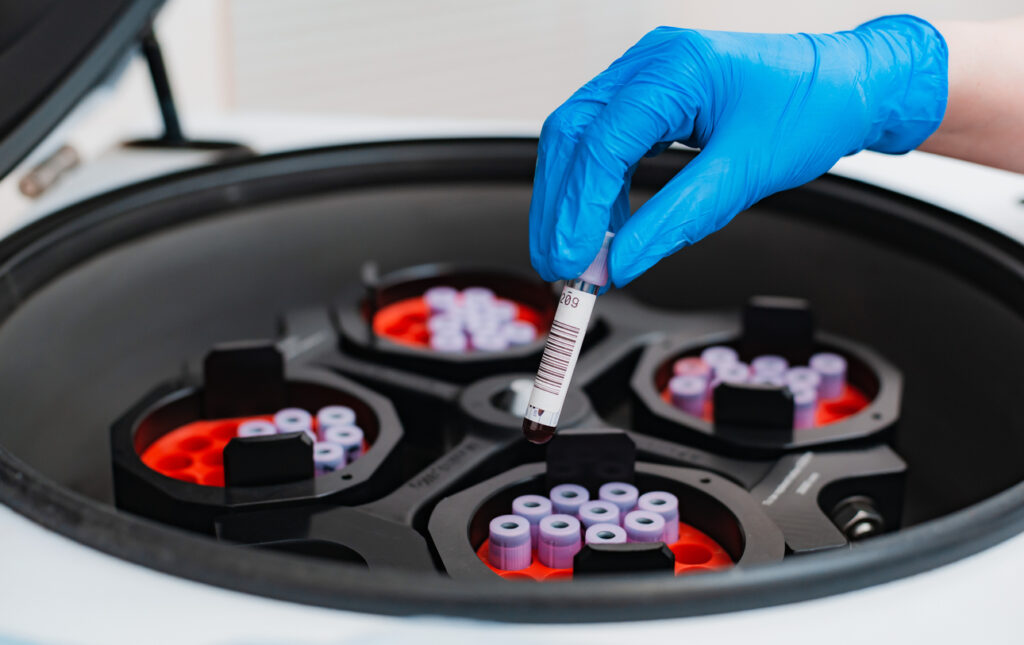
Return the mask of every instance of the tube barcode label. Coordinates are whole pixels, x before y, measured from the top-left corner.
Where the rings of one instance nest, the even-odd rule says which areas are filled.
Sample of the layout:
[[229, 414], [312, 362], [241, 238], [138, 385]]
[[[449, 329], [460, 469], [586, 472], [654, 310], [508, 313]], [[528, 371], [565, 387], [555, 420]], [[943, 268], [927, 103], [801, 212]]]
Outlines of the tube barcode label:
[[596, 299], [595, 295], [566, 286], [563, 290], [544, 350], [525, 418], [547, 426], [556, 427], [568, 386], [578, 358], [586, 330]]

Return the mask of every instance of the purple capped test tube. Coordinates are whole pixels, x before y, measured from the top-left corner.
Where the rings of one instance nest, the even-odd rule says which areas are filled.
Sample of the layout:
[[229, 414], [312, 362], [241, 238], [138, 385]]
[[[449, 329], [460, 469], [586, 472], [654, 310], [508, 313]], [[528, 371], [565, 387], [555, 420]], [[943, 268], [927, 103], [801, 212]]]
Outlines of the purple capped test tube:
[[786, 385], [784, 374], [767, 374], [753, 373], [747, 381], [748, 384], [778, 387], [782, 387]]
[[345, 466], [346, 462], [346, 457], [344, 448], [340, 445], [336, 443], [324, 441], [317, 441], [313, 447], [313, 455], [314, 465], [317, 473], [321, 474], [335, 471]]
[[553, 510], [553, 505], [549, 499], [540, 495], [522, 495], [515, 498], [512, 503], [512, 510], [513, 514], [523, 517], [530, 523], [531, 535], [533, 542], [536, 547], [538, 530], [540, 521], [545, 517], [552, 514]]
[[817, 407], [817, 390], [805, 387], [801, 389], [793, 390], [792, 395], [794, 407], [794, 429], [804, 429], [813, 427], [815, 424], [815, 418]]
[[711, 346], [703, 350], [700, 357], [713, 371], [715, 376], [718, 376], [718, 372], [723, 368], [739, 362], [738, 353], [733, 349], [726, 346], [718, 345], [716, 346]]
[[461, 294], [464, 305], [468, 308], [472, 308], [488, 306], [492, 305], [495, 300], [494, 292], [490, 289], [484, 287], [474, 286], [462, 290]]
[[789, 366], [788, 362], [783, 356], [767, 354], [756, 357], [751, 361], [750, 365], [753, 375], [768, 376], [783, 376]]
[[687, 357], [676, 360], [673, 364], [673, 374], [677, 376], [698, 376], [706, 381], [710, 381], [712, 374], [711, 367], [701, 359], [696, 357]]
[[448, 286], [436, 286], [426, 290], [423, 297], [430, 310], [435, 313], [446, 312], [451, 310], [457, 307], [459, 299], [459, 292], [455, 288]]
[[609, 501], [615, 504], [620, 509], [620, 517], [632, 510], [636, 505], [639, 494], [637, 487], [631, 484], [623, 482], [609, 482], [604, 484], [600, 487], [598, 496], [600, 500]]
[[324, 432], [324, 440], [330, 442], [336, 443], [344, 447], [347, 463], [350, 463], [361, 457], [363, 450], [364, 433], [362, 429], [354, 425], [348, 426], [338, 426], [327, 428]]
[[316, 417], [317, 425], [321, 432], [328, 427], [354, 425], [356, 422], [356, 414], [354, 410], [347, 406], [336, 405], [332, 406], [326, 406], [318, 410]]
[[502, 299], [496, 299], [491, 306], [491, 312], [500, 322], [509, 322], [515, 320], [518, 314], [518, 305], [510, 300]]
[[552, 502], [554, 513], [559, 514], [576, 515], [581, 505], [589, 500], [590, 496], [588, 491], [585, 487], [575, 484], [568, 483], [555, 486], [550, 490], [550, 498]]
[[461, 333], [463, 329], [463, 321], [461, 317], [450, 312], [446, 312], [430, 316], [426, 324], [428, 330], [432, 335], [452, 333]]
[[501, 515], [492, 519], [489, 525], [489, 535], [488, 558], [490, 564], [497, 569], [508, 571], [515, 571], [527, 568], [532, 562], [532, 553], [530, 523], [524, 518], [517, 515]]
[[581, 529], [579, 520], [571, 515], [565, 514], [554, 514], [546, 517], [541, 520], [539, 525], [537, 555], [540, 562], [547, 567], [559, 569], [566, 569], [573, 567], [573, 559], [575, 555], [581, 548]]
[[277, 412], [272, 420], [280, 433], [305, 432], [314, 441], [316, 441], [316, 437], [313, 431], [313, 418], [311, 414], [305, 410], [300, 408], [286, 408]]
[[713, 386], [723, 383], [738, 384], [743, 384], [747, 382], [750, 377], [750, 370], [748, 365], [743, 362], [736, 362], [716, 369], [716, 374]]
[[663, 491], [653, 491], [644, 494], [639, 497], [637, 505], [638, 510], [652, 512], [661, 516], [665, 523], [662, 541], [668, 544], [672, 544], [679, 540], [679, 509], [678, 498], [673, 494]]
[[844, 393], [846, 381], [847, 361], [840, 355], [828, 352], [813, 354], [809, 361], [809, 366], [821, 376], [821, 383], [819, 387], [819, 398], [824, 399], [830, 399], [839, 397]]
[[463, 320], [464, 329], [471, 334], [492, 332], [496, 332], [501, 329], [503, 322], [494, 312], [488, 309], [482, 310], [468, 311]]
[[513, 320], [504, 324], [502, 330], [506, 338], [511, 346], [519, 346], [531, 343], [536, 339], [537, 335], [536, 328], [529, 322], [517, 320]]
[[654, 542], [663, 541], [665, 529], [665, 519], [652, 511], [636, 510], [625, 515], [623, 523], [629, 542]]
[[468, 342], [465, 335], [460, 331], [452, 331], [454, 332], [436, 333], [432, 334], [430, 338], [430, 345], [433, 350], [446, 353], [461, 353], [466, 351], [468, 347]]
[[604, 523], [619, 524], [619, 519], [620, 511], [617, 505], [609, 501], [601, 500], [591, 500], [581, 505], [578, 511], [578, 517], [585, 528], [600, 523]]
[[237, 437], [243, 437], [266, 436], [277, 434], [277, 427], [271, 422], [257, 419], [245, 421], [240, 423], [237, 430]]
[[803, 366], [797, 366], [787, 370], [784, 377], [785, 383], [793, 392], [804, 389], [818, 390], [822, 379], [819, 373], [809, 367]]
[[708, 390], [707, 381], [702, 377], [690, 375], [672, 377], [668, 383], [668, 388], [673, 404], [679, 409], [696, 416], [700, 416], [703, 412]]
[[585, 530], [585, 544], [621, 544], [627, 542], [627, 537], [625, 529], [615, 524], [600, 523], [592, 525]]
[[496, 352], [508, 350], [509, 342], [507, 338], [501, 333], [499, 328], [496, 327], [492, 330], [473, 332], [470, 336], [470, 344], [472, 348], [477, 351], [490, 352]]

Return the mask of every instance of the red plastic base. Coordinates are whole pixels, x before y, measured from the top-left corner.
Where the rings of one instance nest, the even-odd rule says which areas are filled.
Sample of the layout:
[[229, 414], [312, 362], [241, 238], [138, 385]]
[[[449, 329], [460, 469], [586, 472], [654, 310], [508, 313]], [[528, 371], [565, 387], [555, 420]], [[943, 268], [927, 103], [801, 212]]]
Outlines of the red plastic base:
[[[235, 437], [239, 423], [251, 420], [273, 421], [273, 415], [258, 415], [245, 417], [195, 421], [167, 433], [151, 444], [139, 457], [147, 466], [163, 475], [183, 481], [209, 486], [224, 487], [223, 449], [231, 439]], [[370, 448], [364, 440], [363, 455]]]
[[[431, 311], [422, 297], [414, 297], [395, 302], [378, 310], [374, 318], [374, 331], [377, 335], [402, 344], [418, 347], [429, 347], [430, 335], [426, 325]], [[537, 310], [521, 303], [516, 303], [518, 308], [517, 319], [532, 324], [537, 331], [538, 337], [546, 333], [551, 322]]]
[[[684, 575], [731, 567], [735, 564], [727, 552], [714, 540], [699, 530], [685, 523], [680, 522], [679, 540], [668, 546], [675, 555], [675, 576]], [[537, 558], [536, 550], [533, 555], [533, 563], [527, 568], [517, 571], [503, 571], [491, 566], [488, 560], [489, 539], [485, 541], [477, 551], [478, 557], [493, 571], [503, 578], [511, 580], [531, 580], [535, 581], [564, 580], [572, 578], [572, 569], [554, 569], [542, 565]]]
[[[866, 407], [870, 402], [867, 396], [854, 386], [847, 384], [843, 393], [840, 397], [819, 401], [816, 412], [815, 421], [815, 427], [822, 426], [844, 419], [857, 413]], [[708, 397], [703, 411], [702, 418], [708, 421], [713, 421], [713, 406], [712, 397]], [[673, 406], [670, 394], [667, 387], [661, 391], [661, 398], [669, 404]]]

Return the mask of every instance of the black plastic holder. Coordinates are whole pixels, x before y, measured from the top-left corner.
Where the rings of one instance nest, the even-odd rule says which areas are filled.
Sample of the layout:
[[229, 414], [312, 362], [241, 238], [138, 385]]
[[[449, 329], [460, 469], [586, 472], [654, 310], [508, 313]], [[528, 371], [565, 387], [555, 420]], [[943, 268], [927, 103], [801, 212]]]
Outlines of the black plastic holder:
[[500, 296], [532, 307], [544, 317], [552, 318], [555, 310], [555, 297], [551, 286], [530, 275], [504, 269], [437, 264], [425, 264], [378, 276], [375, 270], [364, 271], [363, 284], [352, 286], [343, 292], [334, 310], [342, 353], [397, 367], [413, 370], [453, 382], [466, 383], [497, 373], [535, 370], [546, 339], [546, 332], [529, 344], [494, 352], [443, 353], [402, 343], [376, 334], [373, 328], [373, 318], [378, 310], [398, 301], [422, 295], [429, 288], [442, 285], [458, 288], [481, 286], [491, 288]]
[[[742, 314], [742, 327], [731, 326], [696, 338], [689, 334], [670, 335], [648, 345], [637, 363], [630, 382], [633, 398], [633, 426], [637, 431], [704, 448], [747, 457], [772, 457], [790, 451], [867, 440], [892, 428], [898, 423], [902, 390], [902, 376], [898, 369], [871, 348], [836, 335], [814, 330], [813, 319], [806, 303], [795, 299], [759, 297], [751, 300]], [[670, 378], [673, 362], [680, 358], [699, 355], [705, 347], [723, 344], [736, 349], [744, 361], [763, 353], [781, 354], [793, 364], [805, 363], [812, 353], [827, 351], [841, 354], [848, 362], [847, 380], [867, 396], [870, 403], [854, 414], [825, 425], [795, 431], [792, 425], [793, 405], [785, 388], [756, 385], [720, 385], [715, 392], [715, 420], [709, 421], [681, 410], [664, 400], [661, 394]]]
[[[361, 565], [376, 570], [446, 571], [452, 577], [498, 578], [475, 554], [487, 531], [487, 521], [523, 492], [545, 493], [555, 484], [574, 481], [594, 489], [606, 481], [634, 481], [643, 488], [668, 490], [680, 497], [684, 520], [719, 542], [739, 566], [781, 559], [786, 554], [838, 548], [899, 526], [905, 463], [880, 440], [898, 416], [899, 373], [869, 349], [814, 330], [809, 308], [797, 300], [761, 299], [746, 307], [744, 335], [735, 330], [736, 316], [723, 312], [660, 312], [613, 293], [602, 297], [564, 405], [558, 436], [545, 448], [522, 440], [521, 417], [507, 409], [513, 380], [532, 380], [543, 342], [509, 352], [449, 355], [373, 337], [368, 324], [376, 307], [420, 294], [432, 284], [483, 285], [542, 310], [556, 299], [547, 286], [525, 279], [519, 284], [530, 296], [501, 287], [495, 280], [519, 281], [504, 272], [489, 274], [430, 264], [380, 278], [372, 266], [365, 271], [363, 283], [334, 308], [305, 308], [283, 314], [277, 343], [235, 344], [213, 351], [204, 364], [204, 384], [170, 383], [156, 390], [115, 424], [113, 434], [116, 498], [120, 508], [182, 527], [207, 532], [238, 546], [285, 551]], [[838, 350], [850, 360], [850, 380], [874, 398], [867, 409], [836, 426], [800, 432], [798, 441], [758, 429], [708, 427], [661, 400], [658, 382], [675, 358], [724, 341], [745, 352], [770, 350], [798, 360], [821, 348]], [[178, 481], [148, 469], [138, 455], [161, 434], [194, 420], [266, 413], [285, 406], [315, 407], [329, 402], [353, 406], [373, 446], [365, 456], [340, 472], [314, 478], [275, 465], [268, 475], [285, 479], [272, 485], [209, 487]], [[667, 570], [665, 547], [584, 548], [578, 565], [580, 575]], [[250, 453], [251, 476], [265, 476], [268, 457], [287, 446], [303, 464], [304, 437], [298, 435], [264, 441], [232, 440], [231, 447]], [[624, 432], [613, 427], [626, 409], [632, 411], [633, 427]], [[825, 451], [841, 442], [849, 449]]]
[[[115, 500], [119, 508], [195, 531], [213, 533], [216, 517], [244, 509], [278, 507], [315, 500], [358, 502], [380, 495], [396, 474], [393, 456], [404, 432], [392, 402], [365, 387], [329, 371], [305, 366], [286, 370], [280, 352], [268, 342], [226, 344], [210, 352], [205, 361], [203, 384], [172, 382], [159, 386], [113, 424], [111, 434]], [[255, 484], [218, 487], [187, 482], [163, 475], [142, 462], [141, 455], [148, 446], [168, 432], [198, 420], [269, 414], [288, 406], [314, 409], [326, 405], [346, 405], [354, 409], [370, 448], [360, 459], [340, 470], [313, 478], [311, 442], [299, 432], [252, 439], [232, 439], [225, 449], [225, 461], [233, 460], [238, 481]], [[266, 459], [269, 452], [279, 458]]]
[[[761, 509], [759, 505], [747, 491], [724, 478], [703, 470], [637, 462], [634, 466], [635, 483], [643, 490], [665, 490], [679, 497], [682, 520], [707, 534], [726, 550], [738, 567], [781, 560], [786, 552], [783, 534]], [[487, 537], [489, 521], [494, 517], [508, 512], [514, 497], [525, 494], [548, 494], [547, 464], [535, 463], [522, 465], [443, 500], [436, 506], [429, 523], [430, 535], [447, 574], [456, 579], [499, 579], [477, 554], [477, 550]], [[627, 544], [625, 549], [608, 549], [608, 559], [596, 570], [588, 565], [586, 573], [611, 573], [649, 569], [644, 566], [618, 566], [619, 561], [635, 558]]]

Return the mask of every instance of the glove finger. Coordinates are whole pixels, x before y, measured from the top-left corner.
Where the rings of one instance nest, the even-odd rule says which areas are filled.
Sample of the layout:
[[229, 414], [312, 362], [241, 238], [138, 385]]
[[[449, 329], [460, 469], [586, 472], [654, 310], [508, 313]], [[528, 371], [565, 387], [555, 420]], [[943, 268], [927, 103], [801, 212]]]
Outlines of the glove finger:
[[619, 91], [583, 132], [575, 149], [570, 168], [564, 180], [564, 192], [555, 209], [555, 225], [553, 246], [549, 252], [551, 269], [563, 277], [570, 278], [579, 275], [596, 256], [610, 221], [612, 211], [622, 191], [631, 168], [660, 143], [682, 134], [690, 136], [696, 112], [696, 103], [684, 95], [668, 96], [660, 85], [650, 82], [639, 82], [635, 80]]
[[554, 247], [555, 209], [564, 187], [564, 179], [570, 167], [574, 150], [582, 133], [612, 97], [644, 63], [631, 54], [639, 44], [612, 63], [609, 67], [578, 90], [546, 119], [541, 134], [530, 211], [530, 251], [532, 264], [544, 280], [551, 281], [566, 277], [553, 270], [550, 249]]
[[745, 169], [743, 160], [717, 154], [710, 146], [692, 161], [664, 187], [641, 207], [622, 227], [614, 240], [609, 257], [610, 274], [616, 286], [623, 287], [663, 258], [700, 240], [724, 226], [737, 214], [758, 199], [745, 190]]

